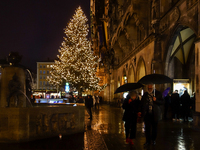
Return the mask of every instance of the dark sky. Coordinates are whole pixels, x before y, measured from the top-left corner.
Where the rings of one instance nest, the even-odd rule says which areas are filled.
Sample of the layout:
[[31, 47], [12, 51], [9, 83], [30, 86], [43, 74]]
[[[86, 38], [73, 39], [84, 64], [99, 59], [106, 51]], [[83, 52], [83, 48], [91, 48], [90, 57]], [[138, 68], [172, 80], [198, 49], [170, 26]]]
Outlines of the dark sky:
[[53, 59], [57, 58], [59, 48], [63, 40], [64, 33], [64, 29], [74, 14], [77, 7], [80, 5], [89, 20], [90, 4], [90, 0], [4, 0], [0, 2], [0, 60], [8, 56], [9, 52], [19, 52], [20, 55], [23, 55], [22, 61], [21, 63], [26, 66], [35, 71], [36, 69], [36, 61], [44, 61], [48, 58]]

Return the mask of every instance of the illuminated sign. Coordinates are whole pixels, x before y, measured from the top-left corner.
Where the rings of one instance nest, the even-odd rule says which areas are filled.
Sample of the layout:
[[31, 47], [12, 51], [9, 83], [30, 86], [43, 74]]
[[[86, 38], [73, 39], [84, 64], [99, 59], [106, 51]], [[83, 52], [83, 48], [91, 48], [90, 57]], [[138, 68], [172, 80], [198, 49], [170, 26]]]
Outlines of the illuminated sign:
[[66, 83], [65, 88], [65, 92], [69, 92], [69, 83]]

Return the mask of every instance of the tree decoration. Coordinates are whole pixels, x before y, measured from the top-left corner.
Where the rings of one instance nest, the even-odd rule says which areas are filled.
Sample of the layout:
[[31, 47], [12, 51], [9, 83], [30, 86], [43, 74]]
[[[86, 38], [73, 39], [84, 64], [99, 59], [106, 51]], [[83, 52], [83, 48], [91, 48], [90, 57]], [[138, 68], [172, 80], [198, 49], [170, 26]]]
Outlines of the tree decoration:
[[88, 20], [85, 15], [81, 8], [82, 7], [78, 7], [75, 12], [72, 19], [70, 21], [64, 30], [66, 37], [64, 37], [64, 41], [63, 41], [59, 50], [58, 60], [55, 60], [55, 64], [53, 65], [52, 66], [52, 71], [50, 72], [51, 76], [47, 78], [50, 84], [59, 85], [63, 82], [61, 81], [64, 80], [69, 83], [73, 88], [74, 86], [77, 90], [84, 89], [93, 89], [97, 90], [102, 88], [98, 85], [99, 80], [100, 79], [96, 77], [96, 68], [98, 64], [98, 58], [94, 55], [92, 50], [91, 49], [91, 44], [87, 37], [89, 30], [88, 31], [89, 26], [86, 23]]

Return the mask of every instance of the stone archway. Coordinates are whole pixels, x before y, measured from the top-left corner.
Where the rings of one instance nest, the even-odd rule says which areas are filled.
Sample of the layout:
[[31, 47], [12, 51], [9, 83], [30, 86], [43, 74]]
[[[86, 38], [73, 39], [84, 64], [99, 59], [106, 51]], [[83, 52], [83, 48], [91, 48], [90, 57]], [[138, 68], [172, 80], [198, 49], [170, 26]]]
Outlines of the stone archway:
[[146, 75], [146, 69], [144, 61], [142, 57], [140, 57], [140, 58], [137, 65], [137, 81], [142, 78], [142, 77]]
[[189, 84], [189, 88], [188, 90], [191, 95], [194, 90], [195, 92], [195, 84], [194, 86], [195, 80], [195, 46], [194, 42], [196, 38], [196, 35], [194, 31], [190, 28], [186, 26], [179, 26], [174, 33], [174, 34], [170, 42], [169, 46], [167, 50], [167, 54], [165, 70], [166, 74], [167, 75], [172, 78], [175, 79], [186, 79]]

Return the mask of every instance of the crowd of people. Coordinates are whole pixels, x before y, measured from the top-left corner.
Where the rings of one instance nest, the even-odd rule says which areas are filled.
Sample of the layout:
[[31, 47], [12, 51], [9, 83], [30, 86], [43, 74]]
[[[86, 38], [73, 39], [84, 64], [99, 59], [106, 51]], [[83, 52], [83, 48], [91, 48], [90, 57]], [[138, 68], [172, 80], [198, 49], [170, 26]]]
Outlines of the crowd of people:
[[[129, 92], [129, 93], [122, 103], [122, 107], [124, 110], [123, 118], [122, 119], [125, 123], [126, 142], [132, 145], [134, 144], [132, 140], [136, 138], [137, 123], [140, 119], [144, 124], [146, 141], [143, 146], [147, 146], [151, 144], [155, 145], [156, 143], [158, 124], [159, 120], [164, 119], [171, 119], [175, 121], [180, 121], [180, 117], [184, 121], [188, 121], [188, 118], [192, 116], [191, 112], [195, 111], [195, 94], [191, 98], [186, 89], [183, 94], [179, 96], [178, 90], [175, 90], [171, 95], [169, 91], [165, 96], [159, 91], [153, 88], [153, 85], [149, 84], [147, 87], [147, 91], [141, 97], [141, 94], [134, 90]], [[88, 113], [90, 117], [88, 119], [92, 119], [92, 108], [99, 109], [99, 105], [102, 99], [102, 98], [97, 95], [88, 95], [85, 97], [80, 96], [76, 97], [70, 96], [69, 102], [84, 103]]]
[[191, 97], [186, 89], [182, 95], [179, 95], [178, 90], [175, 90], [172, 94], [168, 93], [166, 97], [164, 97], [165, 104], [164, 107], [164, 119], [171, 119], [171, 117], [173, 121], [180, 121], [181, 118], [184, 121], [188, 121], [190, 116], [192, 119], [192, 115], [195, 110], [195, 93], [193, 93], [193, 97], [192, 95]]
[[129, 91], [129, 93], [125, 99], [123, 103], [122, 107], [124, 110], [123, 121], [125, 121], [125, 125], [126, 141], [127, 143], [134, 144], [132, 140], [136, 138], [136, 133], [138, 118], [142, 118], [141, 119], [144, 123], [146, 141], [143, 146], [147, 146], [151, 144], [155, 145], [156, 144], [157, 132], [158, 124], [159, 120], [168, 118], [179, 121], [181, 117], [183, 121], [188, 121], [189, 116], [191, 116], [191, 111], [194, 111], [195, 107], [195, 94], [191, 99], [186, 89], [180, 97], [177, 90], [175, 90], [171, 95], [168, 91], [168, 94], [164, 96], [161, 92], [153, 88], [153, 84], [152, 86], [151, 84], [147, 86], [147, 90], [144, 94], [143, 96], [139, 96], [139, 94], [135, 91]]

